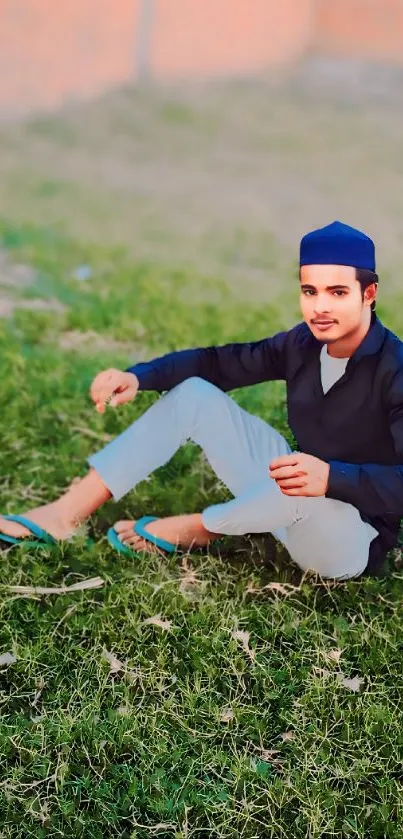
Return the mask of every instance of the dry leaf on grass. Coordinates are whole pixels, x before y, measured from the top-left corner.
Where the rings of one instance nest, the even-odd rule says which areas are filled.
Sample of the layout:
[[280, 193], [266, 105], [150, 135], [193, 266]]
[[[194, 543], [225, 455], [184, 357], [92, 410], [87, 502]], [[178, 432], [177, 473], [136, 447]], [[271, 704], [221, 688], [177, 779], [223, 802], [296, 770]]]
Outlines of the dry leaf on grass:
[[224, 708], [220, 716], [220, 721], [223, 722], [227, 722], [231, 721], [234, 717], [234, 713], [230, 707], [226, 707], [228, 708]]
[[318, 675], [322, 675], [326, 677], [329, 676], [334, 675], [329, 670], [313, 666], [313, 668], [312, 668]]
[[179, 589], [181, 593], [184, 593], [198, 585], [200, 581], [199, 581], [193, 568], [189, 564], [188, 558], [184, 557], [182, 563], [182, 567], [183, 575], [181, 576], [181, 580]]
[[37, 683], [37, 689], [34, 697], [31, 703], [32, 707], [36, 707], [37, 704], [43, 692], [45, 685], [45, 680], [41, 677], [40, 677]]
[[13, 664], [17, 659], [15, 655], [9, 652], [7, 652], [0, 655], [0, 667], [2, 667], [8, 665]]
[[284, 760], [282, 757], [277, 757], [277, 755], [281, 754], [280, 750], [276, 749], [260, 749], [259, 759], [265, 763], [269, 763], [276, 772], [281, 773], [283, 772]]
[[272, 582], [263, 587], [267, 590], [272, 590], [277, 591], [282, 594], [289, 594], [295, 591], [300, 591], [299, 586], [295, 586], [291, 584], [285, 583]]
[[355, 692], [360, 692], [361, 685], [364, 683], [364, 679], [357, 676], [351, 679], [346, 678], [341, 674], [337, 674], [337, 676], [342, 685], [349, 690]]
[[244, 651], [251, 659], [253, 661], [256, 655], [256, 651], [250, 649], [249, 645], [250, 637], [250, 633], [246, 631], [238, 630], [234, 630], [231, 637], [240, 642], [242, 646]]
[[132, 684], [136, 683], [137, 678], [136, 674], [132, 669], [128, 668], [126, 663], [120, 660], [110, 652], [104, 648], [103, 653], [103, 658], [109, 663], [110, 669], [110, 674], [115, 674], [121, 672], [124, 677]]
[[130, 713], [130, 708], [127, 707], [129, 706], [123, 705], [122, 705], [118, 707], [117, 712], [119, 715], [124, 716], [128, 716]]
[[270, 762], [272, 760], [273, 756], [281, 753], [280, 750], [274, 749], [270, 750], [266, 749], [261, 749], [260, 756], [262, 760], [266, 762]]
[[161, 615], [159, 614], [142, 621], [144, 625], [150, 625], [158, 627], [166, 631], [170, 630], [172, 626], [172, 621], [162, 619]]
[[330, 652], [324, 651], [324, 653], [325, 657], [330, 660], [339, 663], [343, 651], [337, 648], [329, 651]]
[[110, 668], [110, 673], [117, 673], [124, 669], [125, 669], [125, 664], [116, 657], [113, 654], [104, 649], [103, 654], [104, 659], [109, 662]]
[[104, 583], [104, 579], [97, 577], [78, 582], [69, 586], [51, 587], [14, 586], [7, 586], [8, 590], [24, 595], [65, 594], [78, 591], [100, 588]]
[[144, 824], [135, 822], [131, 822], [133, 827], [146, 829], [149, 835], [152, 835], [160, 831], [168, 831], [168, 830], [172, 831], [176, 829], [177, 825], [170, 823], [158, 823], [154, 825]]
[[357, 676], [352, 679], [346, 678], [343, 673], [333, 673], [325, 669], [313, 666], [313, 670], [319, 675], [328, 676], [336, 676], [337, 680], [345, 687], [350, 690], [354, 692], [359, 692], [364, 679]]
[[272, 582], [260, 588], [254, 588], [253, 583], [249, 583], [246, 589], [247, 593], [260, 593], [268, 590], [277, 592], [282, 595], [287, 596], [291, 595], [295, 591], [299, 591], [300, 587], [286, 583]]
[[291, 731], [287, 731], [287, 732], [281, 734], [281, 737], [283, 741], [287, 742], [293, 740], [295, 736], [295, 732]]

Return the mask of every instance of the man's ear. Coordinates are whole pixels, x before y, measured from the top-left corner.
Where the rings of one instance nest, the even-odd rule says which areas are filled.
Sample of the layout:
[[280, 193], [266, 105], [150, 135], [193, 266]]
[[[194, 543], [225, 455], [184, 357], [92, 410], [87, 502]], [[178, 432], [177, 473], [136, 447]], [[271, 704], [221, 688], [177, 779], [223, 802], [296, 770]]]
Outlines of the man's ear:
[[378, 283], [373, 283], [371, 284], [365, 288], [364, 292], [364, 296], [367, 302], [371, 303], [375, 301], [376, 299]]

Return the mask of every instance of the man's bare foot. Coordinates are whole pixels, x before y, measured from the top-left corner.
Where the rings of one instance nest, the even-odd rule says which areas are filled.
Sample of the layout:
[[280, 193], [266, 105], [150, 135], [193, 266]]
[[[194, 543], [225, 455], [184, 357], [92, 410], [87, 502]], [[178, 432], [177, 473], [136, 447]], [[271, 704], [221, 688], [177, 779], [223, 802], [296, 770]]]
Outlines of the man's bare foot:
[[[54, 502], [47, 505], [41, 506], [21, 515], [38, 525], [57, 540], [64, 540], [70, 538], [77, 529], [80, 523], [67, 520], [58, 502]], [[1, 533], [17, 538], [35, 538], [28, 529], [19, 524], [0, 517], [0, 541], [1, 539]]]
[[[144, 530], [182, 548], [189, 549], [207, 545], [212, 540], [217, 538], [218, 534], [211, 533], [203, 527], [201, 514], [191, 514], [158, 519], [145, 525]], [[133, 531], [134, 520], [122, 520], [115, 523], [114, 528], [121, 542], [135, 551], [144, 551], [153, 554], [162, 552], [158, 547], [147, 541]]]
[[[111, 498], [111, 494], [107, 487], [94, 469], [90, 469], [89, 473], [77, 483], [73, 482], [64, 494], [54, 502], [36, 508], [21, 515], [38, 525], [57, 540], [65, 540], [71, 538], [80, 526], [84, 522], [103, 504]], [[28, 529], [16, 523], [0, 517], [0, 541], [1, 533], [18, 538], [33, 537]]]

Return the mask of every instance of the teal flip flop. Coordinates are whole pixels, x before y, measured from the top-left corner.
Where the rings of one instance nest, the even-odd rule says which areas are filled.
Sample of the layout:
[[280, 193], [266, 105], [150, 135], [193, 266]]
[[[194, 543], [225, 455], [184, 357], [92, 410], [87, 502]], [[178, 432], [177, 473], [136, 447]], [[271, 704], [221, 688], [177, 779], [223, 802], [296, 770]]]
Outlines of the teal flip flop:
[[25, 537], [20, 538], [16, 538], [0, 532], [0, 543], [5, 542], [14, 545], [24, 545], [28, 547], [36, 547], [44, 545], [54, 546], [59, 544], [57, 540], [52, 536], [36, 524], [23, 516], [15, 515], [5, 515], [3, 518], [20, 524], [28, 529], [33, 535], [37, 537], [35, 541], [29, 539]]
[[[159, 547], [170, 554], [178, 550], [177, 546], [159, 537], [155, 536], [144, 529], [144, 525], [152, 521], [157, 520], [157, 517], [145, 516], [138, 520], [137, 520], [133, 527], [133, 531], [144, 538], [147, 541]], [[107, 539], [110, 545], [119, 553], [132, 557], [137, 557], [138, 552], [134, 551], [120, 541], [117, 532], [112, 526], [107, 533]]]

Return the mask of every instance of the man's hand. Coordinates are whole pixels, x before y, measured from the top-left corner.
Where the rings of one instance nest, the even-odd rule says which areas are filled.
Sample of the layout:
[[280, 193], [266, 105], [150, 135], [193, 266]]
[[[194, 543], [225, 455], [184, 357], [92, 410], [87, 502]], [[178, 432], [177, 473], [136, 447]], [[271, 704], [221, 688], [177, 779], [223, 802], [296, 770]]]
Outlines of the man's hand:
[[91, 385], [90, 394], [91, 398], [95, 405], [98, 412], [105, 413], [105, 405], [108, 403], [113, 407], [124, 404], [134, 399], [137, 393], [139, 385], [139, 380], [135, 374], [111, 368], [98, 374]]
[[283, 493], [290, 496], [321, 496], [326, 494], [328, 486], [330, 467], [327, 462], [308, 454], [297, 452], [288, 455], [281, 456], [272, 460], [269, 466], [269, 476], [275, 480]]

